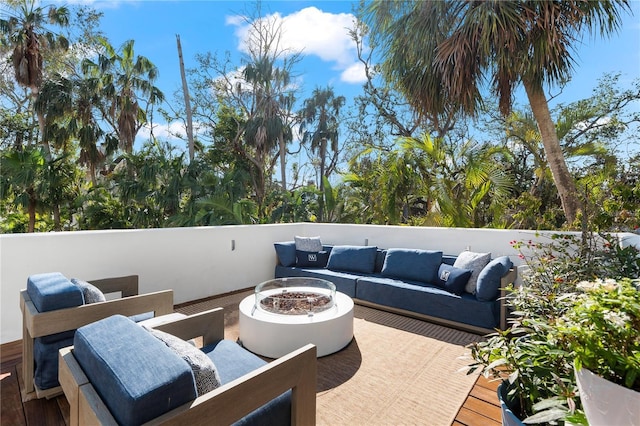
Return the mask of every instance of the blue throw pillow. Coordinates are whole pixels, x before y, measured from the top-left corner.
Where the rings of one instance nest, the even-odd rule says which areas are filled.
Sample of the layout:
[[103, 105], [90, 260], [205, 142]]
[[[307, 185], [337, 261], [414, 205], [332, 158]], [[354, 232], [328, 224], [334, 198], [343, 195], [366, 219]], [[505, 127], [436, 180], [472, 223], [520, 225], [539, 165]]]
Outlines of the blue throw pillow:
[[327, 269], [338, 271], [368, 273], [373, 273], [375, 265], [377, 250], [377, 246], [358, 246], [336, 245], [331, 251], [327, 265]]
[[283, 266], [288, 267], [295, 266], [296, 262], [296, 246], [295, 241], [289, 241], [287, 242], [277, 242], [273, 244], [275, 248], [279, 263]]
[[328, 260], [329, 256], [329, 252], [325, 251], [315, 252], [310, 252], [306, 251], [296, 250], [296, 267], [305, 267], [322, 268], [326, 267]]
[[405, 279], [430, 283], [435, 283], [437, 276], [439, 266], [442, 261], [442, 252], [414, 249], [403, 249], [393, 248], [387, 250], [383, 267], [381, 272], [383, 276], [401, 279]]
[[438, 272], [438, 277], [436, 283], [441, 287], [448, 291], [457, 295], [461, 295], [464, 291], [466, 285], [472, 273], [472, 270], [453, 267], [454, 266], [444, 263], [440, 265]]
[[476, 285], [476, 298], [481, 301], [492, 301], [497, 299], [501, 283], [501, 278], [513, 267], [513, 263], [508, 256], [502, 256], [490, 261], [480, 272]]

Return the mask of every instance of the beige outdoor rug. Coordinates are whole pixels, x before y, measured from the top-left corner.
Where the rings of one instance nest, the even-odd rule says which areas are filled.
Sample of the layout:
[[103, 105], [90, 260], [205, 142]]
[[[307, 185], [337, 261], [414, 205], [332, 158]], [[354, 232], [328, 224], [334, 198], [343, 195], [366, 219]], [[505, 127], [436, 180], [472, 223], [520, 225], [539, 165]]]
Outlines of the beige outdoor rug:
[[[354, 339], [346, 348], [337, 353], [318, 359], [317, 425], [451, 425], [456, 415], [474, 384], [477, 376], [469, 376], [460, 371], [469, 361], [462, 358], [469, 353], [465, 346], [482, 338], [477, 335], [451, 329], [419, 320], [356, 305], [354, 325]], [[175, 309], [188, 314], [216, 307], [225, 307], [225, 338], [234, 340], [238, 338], [238, 302], [252, 292], [243, 292]]]

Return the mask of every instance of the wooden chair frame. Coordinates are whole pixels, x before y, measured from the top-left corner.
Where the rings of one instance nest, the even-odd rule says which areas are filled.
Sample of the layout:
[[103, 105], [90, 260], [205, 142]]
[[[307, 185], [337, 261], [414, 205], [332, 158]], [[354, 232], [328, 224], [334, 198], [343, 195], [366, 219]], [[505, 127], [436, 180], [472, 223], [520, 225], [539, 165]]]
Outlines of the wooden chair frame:
[[25, 289], [20, 292], [20, 308], [22, 312], [23, 331], [22, 346], [23, 361], [22, 368], [24, 387], [22, 391], [22, 400], [26, 401], [36, 398], [49, 398], [62, 394], [61, 386], [44, 390], [39, 389], [34, 382], [34, 356], [33, 351], [35, 338], [75, 329], [98, 320], [117, 314], [128, 316], [152, 312], [157, 316], [173, 313], [173, 290], [168, 290], [140, 295], [138, 293], [138, 275], [132, 275], [94, 280], [89, 282], [106, 294], [120, 292], [122, 297], [114, 300], [45, 312], [39, 312], [34, 305]]
[[[292, 389], [291, 413], [292, 425], [314, 425], [316, 418], [316, 385], [317, 369], [316, 346], [309, 344], [210, 392], [147, 423], [147, 425], [186, 425], [192, 426], [217, 424], [226, 425], [230, 424], [270, 401], [287, 390]], [[74, 356], [72, 346], [59, 350], [59, 375], [61, 384], [70, 406], [70, 426], [87, 424], [116, 425], [116, 421], [89, 381]], [[156, 328], [175, 335], [185, 340], [201, 338], [203, 346], [224, 338], [224, 318], [222, 308], [217, 308], [157, 326]]]

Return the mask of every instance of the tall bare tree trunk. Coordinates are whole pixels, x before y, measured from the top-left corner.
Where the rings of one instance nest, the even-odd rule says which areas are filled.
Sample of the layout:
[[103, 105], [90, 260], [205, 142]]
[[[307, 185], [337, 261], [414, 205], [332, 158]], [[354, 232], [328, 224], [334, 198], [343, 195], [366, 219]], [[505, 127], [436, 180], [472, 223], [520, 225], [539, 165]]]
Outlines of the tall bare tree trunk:
[[190, 103], [190, 99], [186, 77], [184, 68], [184, 64], [180, 38], [180, 36], [176, 33], [177, 46], [181, 75], [186, 114], [186, 130], [188, 142], [189, 156], [190, 162], [194, 161], [195, 150], [194, 145], [193, 132], [192, 113]]
[[541, 84], [536, 84], [529, 81], [523, 81], [533, 114], [537, 122], [548, 163], [559, 195], [561, 200], [562, 206], [568, 225], [571, 225], [575, 221], [579, 208], [577, 194], [574, 180], [568, 169], [557, 135], [555, 126], [548, 107], [548, 103]]

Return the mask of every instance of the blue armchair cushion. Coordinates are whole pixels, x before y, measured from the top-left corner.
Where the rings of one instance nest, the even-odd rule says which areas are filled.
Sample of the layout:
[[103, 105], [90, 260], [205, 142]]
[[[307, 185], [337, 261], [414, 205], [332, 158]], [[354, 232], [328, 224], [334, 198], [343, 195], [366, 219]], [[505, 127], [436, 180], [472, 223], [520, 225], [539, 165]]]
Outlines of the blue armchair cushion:
[[73, 345], [74, 329], [66, 332], [40, 337], [34, 339], [33, 353], [34, 361], [34, 383], [39, 389], [44, 390], [56, 387], [60, 385], [58, 379], [58, 351], [62, 348]]
[[482, 270], [479, 274], [476, 286], [476, 298], [481, 301], [491, 301], [496, 300], [499, 294], [501, 279], [513, 266], [511, 259], [507, 256], [501, 256], [489, 262]]
[[[267, 364], [267, 362], [243, 348], [235, 342], [230, 340], [223, 340], [201, 348], [217, 367], [222, 386]], [[235, 426], [291, 425], [291, 391], [287, 391], [251, 413], [234, 423]]]
[[296, 267], [307, 267], [322, 268], [326, 267], [328, 260], [329, 256], [329, 252], [326, 251], [312, 252], [296, 250]]
[[359, 246], [337, 245], [333, 247], [328, 260], [327, 268], [334, 271], [356, 272], [365, 273], [373, 273], [377, 254], [377, 246]]
[[63, 275], [59, 272], [38, 274], [29, 276], [27, 280], [27, 292], [37, 310], [43, 312], [79, 306], [83, 305], [83, 295], [81, 289], [76, 286]]
[[442, 261], [442, 252], [416, 249], [410, 249], [390, 248], [387, 252], [381, 274], [386, 277], [411, 280], [428, 283], [435, 283], [437, 279], [438, 269]]
[[84, 303], [89, 304], [101, 302], [105, 302], [106, 299], [103, 293], [98, 288], [91, 284], [85, 281], [74, 278], [70, 279], [73, 284], [80, 288], [83, 294]]
[[467, 283], [471, 275], [472, 271], [468, 269], [457, 268], [445, 263], [442, 263], [439, 268], [438, 273], [438, 277], [436, 281], [436, 284], [448, 291], [457, 295], [461, 295], [464, 291]]
[[82, 327], [77, 330], [74, 340], [74, 355], [90, 381], [118, 423], [122, 425], [131, 425], [144, 423], [196, 398], [196, 389], [191, 369], [187, 363], [163, 343], [129, 319], [121, 315], [115, 315]]
[[273, 244], [275, 248], [279, 263], [283, 266], [288, 267], [295, 266], [296, 262], [296, 248], [295, 241], [289, 241], [287, 242], [277, 242]]

